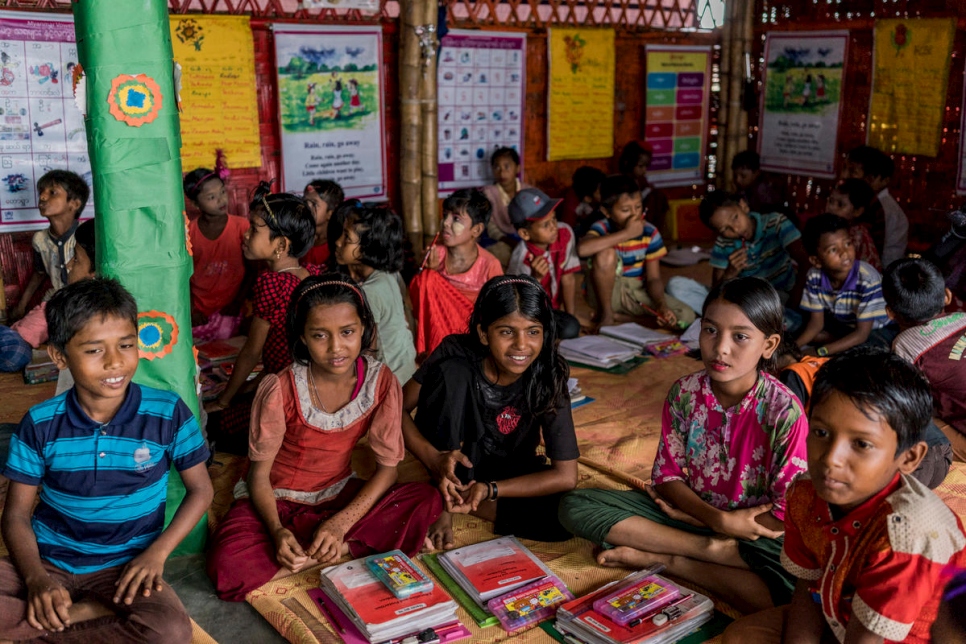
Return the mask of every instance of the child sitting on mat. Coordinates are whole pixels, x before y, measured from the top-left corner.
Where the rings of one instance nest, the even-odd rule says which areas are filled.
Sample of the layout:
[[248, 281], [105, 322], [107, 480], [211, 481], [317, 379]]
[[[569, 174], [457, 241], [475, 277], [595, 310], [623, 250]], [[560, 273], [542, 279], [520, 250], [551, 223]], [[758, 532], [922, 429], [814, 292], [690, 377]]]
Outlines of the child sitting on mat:
[[513, 251], [507, 271], [510, 274], [530, 275], [536, 278], [547, 292], [554, 307], [560, 340], [579, 337], [580, 323], [576, 316], [576, 275], [582, 270], [576, 251], [576, 241], [573, 229], [565, 223], [558, 222], [555, 210], [563, 200], [550, 198], [537, 188], [527, 188], [517, 193], [509, 207], [511, 220], [516, 227], [521, 241]]
[[192, 250], [193, 272], [189, 281], [191, 309], [192, 337], [196, 343], [227, 339], [237, 334], [242, 321], [241, 308], [246, 269], [242, 248], [243, 240], [249, 226], [248, 218], [233, 215], [228, 212], [229, 200], [225, 182], [230, 173], [223, 163], [223, 156], [219, 151], [214, 169], [198, 168], [186, 174], [183, 181], [185, 195], [202, 213], [188, 224], [188, 235]]
[[314, 221], [303, 199], [289, 194], [269, 194], [269, 185], [264, 181], [256, 190], [250, 206], [250, 227], [244, 238], [243, 251], [246, 259], [265, 262], [268, 268], [257, 277], [254, 290], [254, 315], [246, 341], [239, 352], [230, 378], [219, 398], [206, 407], [210, 413], [224, 412], [209, 422], [208, 429], [221, 450], [244, 454], [245, 450], [252, 396], [250, 392], [239, 394], [258, 363], [263, 361], [265, 373], [277, 373], [291, 363], [291, 352], [285, 330], [285, 313], [292, 293], [304, 278], [322, 272], [315, 266], [301, 267], [298, 259], [307, 252], [314, 236]]
[[439, 236], [439, 245], [430, 246], [425, 259], [424, 269], [410, 282], [410, 291], [416, 322], [416, 354], [433, 351], [446, 336], [455, 333], [466, 333], [467, 323], [480, 290], [490, 278], [503, 274], [502, 266], [496, 257], [477, 244], [484, 231], [491, 212], [490, 203], [482, 193], [473, 189], [463, 189], [453, 193], [443, 203], [444, 216]]
[[920, 370], [884, 350], [860, 346], [832, 359], [820, 370], [813, 393], [807, 440], [808, 476], [798, 479], [787, 493], [786, 532], [780, 563], [798, 579], [791, 603], [748, 616], [730, 625], [724, 636], [725, 643], [816, 642], [930, 642], [929, 628], [936, 618], [945, 582], [966, 563], [966, 538], [960, 518], [938, 497], [910, 475], [928, 452], [923, 433], [933, 411], [928, 382]]
[[375, 357], [385, 364], [397, 377], [400, 383], [406, 383], [415, 371], [416, 354], [412, 335], [407, 322], [403, 296], [405, 286], [399, 274], [403, 266], [403, 227], [401, 219], [389, 207], [359, 203], [350, 210], [342, 227], [343, 231], [336, 243], [336, 260], [339, 265], [345, 266], [353, 280], [361, 286], [374, 317], [375, 331]]
[[588, 233], [579, 241], [577, 252], [580, 257], [589, 258], [590, 266], [587, 293], [589, 304], [596, 309], [596, 319], [598, 326], [614, 325], [616, 313], [637, 317], [654, 315], [660, 325], [672, 328], [679, 326], [686, 327], [695, 319], [695, 312], [686, 304], [665, 293], [665, 286], [660, 273], [660, 258], [668, 254], [660, 233], [656, 227], [647, 221], [638, 184], [628, 177], [617, 175], [605, 178], [601, 186], [601, 207], [606, 217], [592, 224]]
[[303, 266], [309, 265], [324, 266], [329, 265], [330, 253], [330, 246], [328, 242], [327, 232], [329, 220], [345, 199], [343, 190], [339, 184], [330, 180], [315, 180], [306, 185], [303, 194], [303, 199], [311, 212], [315, 221], [315, 231], [314, 244], [304, 256], [299, 260]]
[[[287, 308], [287, 332], [296, 362], [280, 373], [266, 376], [260, 385], [253, 408], [249, 452], [251, 466], [246, 484], [236, 486], [237, 499], [214, 535], [206, 567], [221, 599], [241, 602], [248, 592], [276, 578], [297, 572], [309, 565], [332, 563], [349, 553], [354, 557], [400, 549], [412, 557], [422, 548], [428, 529], [443, 509], [438, 493], [427, 483], [397, 484], [397, 466], [406, 456], [401, 429], [401, 387], [390, 369], [365, 353], [371, 347], [376, 331], [372, 314], [360, 289], [342, 275], [330, 273], [305, 279], [296, 289]], [[376, 472], [368, 481], [355, 477], [351, 463], [353, 448], [365, 436], [376, 463]]]
[[[557, 338], [552, 306], [544, 289], [529, 276], [499, 276], [488, 281], [481, 291], [469, 323], [469, 333], [447, 337], [405, 386], [402, 419], [407, 448], [427, 467], [442, 492], [446, 510], [429, 533], [432, 548], [453, 547], [452, 513], [468, 513], [495, 522], [495, 533], [545, 541], [560, 541], [570, 537], [558, 522], [556, 509], [561, 494], [576, 487], [578, 450], [567, 387], [569, 369], [557, 350]], [[536, 451], [542, 437], [549, 463]], [[415, 422], [409, 414], [419, 403]]]
[[[11, 556], [0, 558], [0, 640], [58, 642], [190, 642], [191, 621], [173, 589], [162, 580], [166, 559], [203, 516], [212, 499], [212, 485], [205, 466], [209, 452], [193, 414], [177, 394], [131, 382], [138, 367], [137, 302], [116, 280], [93, 278], [69, 284], [52, 296], [45, 311], [50, 336], [47, 352], [60, 369], [71, 369], [75, 385], [67, 392], [31, 408], [12, 437], [3, 476], [9, 481], [2, 521], [2, 536]], [[166, 507], [170, 469], [179, 471], [186, 494], [177, 508]], [[176, 510], [165, 528], [166, 510]]]
[[579, 490], [563, 497], [559, 519], [572, 532], [606, 548], [597, 558], [601, 565], [640, 568], [663, 562], [670, 574], [701, 585], [743, 611], [788, 603], [795, 579], [783, 571], [779, 560], [787, 488], [804, 467], [807, 421], [799, 401], [767, 371], [781, 340], [783, 311], [778, 294], [770, 284], [758, 278], [739, 278], [714, 286], [705, 303], [699, 347], [706, 370], [683, 377], [672, 386], [663, 410], [661, 437], [652, 473], [653, 487], [646, 491]]

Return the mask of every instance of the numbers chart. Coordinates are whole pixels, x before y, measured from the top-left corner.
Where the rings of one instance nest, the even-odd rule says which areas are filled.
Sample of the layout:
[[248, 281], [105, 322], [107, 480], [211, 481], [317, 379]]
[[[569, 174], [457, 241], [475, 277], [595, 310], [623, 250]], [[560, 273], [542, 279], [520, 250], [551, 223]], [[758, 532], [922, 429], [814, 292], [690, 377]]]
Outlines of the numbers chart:
[[[83, 117], [74, 102], [71, 77], [78, 60], [72, 16], [15, 13], [0, 11], [0, 232], [39, 229], [47, 225], [37, 209], [36, 181], [45, 173], [53, 169], [67, 169], [81, 176], [91, 186], [91, 172]], [[89, 200], [84, 217], [93, 216], [93, 205]]]

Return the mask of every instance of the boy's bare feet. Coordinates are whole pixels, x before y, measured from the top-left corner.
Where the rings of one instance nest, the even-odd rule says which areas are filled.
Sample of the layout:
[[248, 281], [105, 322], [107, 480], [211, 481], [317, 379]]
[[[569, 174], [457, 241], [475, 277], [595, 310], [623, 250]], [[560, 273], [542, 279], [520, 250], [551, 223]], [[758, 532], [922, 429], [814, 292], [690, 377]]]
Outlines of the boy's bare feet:
[[449, 549], [454, 547], [453, 524], [453, 518], [451, 513], [445, 511], [440, 514], [438, 519], [431, 525], [424, 543], [424, 549], [429, 551]]
[[608, 550], [604, 550], [597, 556], [597, 560], [600, 565], [607, 567], [618, 567], [642, 569], [658, 563], [668, 566], [672, 557], [667, 555], [654, 554], [627, 546], [621, 546]]

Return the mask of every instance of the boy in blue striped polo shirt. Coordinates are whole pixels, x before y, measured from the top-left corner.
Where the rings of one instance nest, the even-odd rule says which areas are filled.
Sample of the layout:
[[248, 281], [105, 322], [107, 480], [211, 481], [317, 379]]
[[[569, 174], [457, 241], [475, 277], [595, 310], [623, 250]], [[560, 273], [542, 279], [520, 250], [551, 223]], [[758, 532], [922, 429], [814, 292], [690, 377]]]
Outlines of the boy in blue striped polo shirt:
[[[782, 213], [754, 213], [741, 195], [715, 191], [704, 198], [699, 208], [699, 217], [703, 223], [719, 235], [711, 252], [712, 286], [731, 278], [752, 276], [762, 278], [774, 286], [786, 306], [794, 308], [797, 304], [804, 281], [803, 273], [808, 263], [808, 257], [800, 240], [801, 234]], [[799, 265], [797, 273], [793, 261]]]
[[880, 274], [870, 265], [856, 258], [847, 220], [839, 216], [828, 213], [812, 218], [806, 224], [802, 240], [813, 268], [808, 271], [800, 309], [810, 313], [808, 323], [795, 342], [801, 347], [810, 344], [817, 345], [814, 354], [822, 357], [839, 353], [851, 347], [867, 343], [888, 348], [897, 331], [890, 325], [883, 296]]
[[[66, 286], [55, 294], [46, 307], [50, 355], [60, 369], [69, 368], [76, 384], [68, 391], [30, 409], [12, 438], [4, 474], [10, 481], [1, 529], [11, 557], [0, 559], [0, 640], [57, 639], [58, 633], [75, 642], [79, 636], [91, 641], [189, 642], [191, 638], [191, 621], [173, 589], [161, 580], [165, 559], [203, 516], [214, 494], [205, 464], [209, 452], [193, 414], [176, 394], [131, 383], [138, 364], [137, 307], [133, 297], [115, 280], [93, 278]], [[163, 529], [169, 468], [173, 465], [181, 474], [187, 493], [168, 527]]]

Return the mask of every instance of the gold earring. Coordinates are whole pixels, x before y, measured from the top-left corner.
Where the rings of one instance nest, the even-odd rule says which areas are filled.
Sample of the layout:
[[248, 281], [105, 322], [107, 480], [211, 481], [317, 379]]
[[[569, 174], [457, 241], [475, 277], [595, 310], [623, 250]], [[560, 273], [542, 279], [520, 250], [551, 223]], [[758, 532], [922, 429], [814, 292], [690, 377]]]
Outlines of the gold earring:
[[281, 253], [280, 249], [276, 249], [275, 254], [274, 252], [274, 257], [276, 260], [280, 259]]

